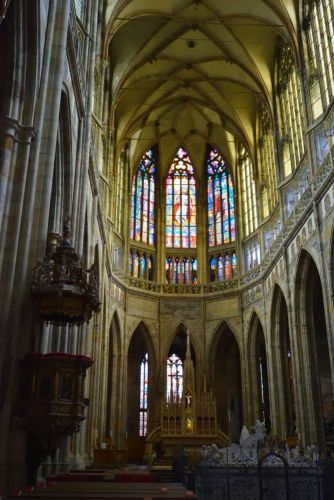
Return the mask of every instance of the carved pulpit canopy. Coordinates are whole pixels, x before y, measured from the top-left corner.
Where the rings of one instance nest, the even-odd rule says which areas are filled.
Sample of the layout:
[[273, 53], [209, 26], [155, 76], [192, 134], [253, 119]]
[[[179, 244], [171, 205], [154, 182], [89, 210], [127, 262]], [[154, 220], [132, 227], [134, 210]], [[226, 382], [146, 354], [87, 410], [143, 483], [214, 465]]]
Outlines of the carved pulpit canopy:
[[65, 218], [62, 242], [51, 256], [45, 256], [43, 262], [38, 264], [33, 271], [33, 278], [31, 290], [39, 316], [42, 321], [58, 325], [71, 324], [79, 325], [90, 320], [93, 312], [99, 310], [99, 279], [97, 266], [95, 262], [90, 269], [86, 269], [73, 248], [71, 237], [71, 216]]

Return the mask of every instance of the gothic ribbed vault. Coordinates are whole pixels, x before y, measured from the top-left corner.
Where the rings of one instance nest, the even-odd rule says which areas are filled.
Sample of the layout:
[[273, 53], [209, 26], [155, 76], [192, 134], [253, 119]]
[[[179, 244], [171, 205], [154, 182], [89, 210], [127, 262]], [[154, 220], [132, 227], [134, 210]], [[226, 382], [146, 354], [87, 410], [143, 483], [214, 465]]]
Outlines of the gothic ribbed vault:
[[255, 141], [254, 125], [259, 102], [266, 102], [270, 110], [272, 101], [274, 66], [274, 54], [278, 35], [295, 46], [296, 42], [295, 20], [295, 8], [292, 0], [260, 0], [237, 2], [214, 0], [171, 0], [162, 2], [133, 0], [129, 1], [110, 2], [106, 12], [107, 32], [105, 47], [105, 59], [112, 65], [112, 79], [110, 83], [113, 97], [112, 113], [118, 150], [131, 141], [131, 157], [134, 162], [154, 143], [159, 141], [163, 152], [162, 163], [170, 161], [177, 145], [186, 141], [193, 157], [203, 157], [206, 142], [219, 144], [227, 157], [231, 152], [229, 146], [236, 136], [251, 148]]

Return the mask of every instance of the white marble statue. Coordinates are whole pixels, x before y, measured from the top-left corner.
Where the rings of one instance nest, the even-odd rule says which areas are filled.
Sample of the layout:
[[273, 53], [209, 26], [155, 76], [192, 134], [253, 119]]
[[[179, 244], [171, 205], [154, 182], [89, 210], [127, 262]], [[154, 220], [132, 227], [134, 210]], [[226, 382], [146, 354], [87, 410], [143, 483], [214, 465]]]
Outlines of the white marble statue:
[[243, 425], [241, 433], [239, 440], [241, 445], [243, 444], [246, 439], [250, 436], [250, 434], [246, 426], [244, 425]]

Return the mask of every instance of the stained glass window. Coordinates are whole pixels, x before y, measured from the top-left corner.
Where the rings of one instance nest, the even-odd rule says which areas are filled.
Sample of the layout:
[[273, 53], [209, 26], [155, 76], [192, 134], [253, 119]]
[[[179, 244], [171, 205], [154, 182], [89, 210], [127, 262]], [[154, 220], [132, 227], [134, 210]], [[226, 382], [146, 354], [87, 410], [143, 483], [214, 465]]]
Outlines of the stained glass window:
[[183, 391], [183, 363], [181, 359], [174, 353], [167, 359], [167, 391], [166, 389], [167, 400], [172, 401], [176, 401], [181, 399]]
[[132, 200], [131, 209], [130, 232], [130, 239], [149, 244], [154, 245], [154, 229], [155, 212], [154, 208], [155, 200], [155, 183], [156, 161], [155, 155], [153, 149], [149, 149], [145, 154], [140, 161], [132, 183]]
[[196, 248], [196, 187], [194, 175], [194, 170], [187, 152], [181, 146], [177, 152], [169, 171], [166, 183], [166, 247], [171, 248]]
[[235, 240], [235, 222], [234, 203], [233, 184], [231, 176], [226, 167], [223, 159], [216, 149], [210, 148], [208, 152], [206, 163], [208, 178], [207, 183], [208, 195], [208, 238], [210, 247], [224, 244]]
[[[121, 235], [124, 227], [124, 211], [125, 187], [125, 183], [126, 161], [123, 154], [119, 160], [115, 182], [114, 187], [115, 191], [115, 195], [113, 201], [113, 207], [115, 223], [115, 230]], [[107, 191], [103, 188], [104, 194], [105, 202], [107, 202]]]
[[226, 254], [225, 259], [225, 279], [227, 280], [231, 279], [232, 275], [232, 270], [231, 259], [229, 255], [230, 254]]
[[148, 354], [146, 353], [142, 360], [140, 367], [140, 402], [139, 407], [140, 405], [139, 412], [139, 436], [145, 436], [147, 431], [147, 419], [148, 397]]
[[143, 256], [142, 254], [141, 261], [141, 275], [142, 277], [146, 277], [146, 258], [145, 253]]
[[236, 276], [237, 274], [238, 269], [237, 266], [237, 258], [236, 253], [233, 253], [232, 258], [232, 270], [233, 276]]
[[153, 277], [153, 258], [151, 255], [148, 260], [148, 279], [152, 281]]
[[243, 207], [244, 234], [247, 236], [257, 229], [258, 223], [258, 219], [257, 202], [255, 182], [253, 176], [253, 165], [244, 147], [240, 154], [241, 169], [240, 167], [241, 186]]
[[268, 217], [275, 207], [278, 200], [278, 194], [275, 161], [274, 137], [271, 119], [268, 109], [263, 105], [261, 105], [259, 115], [259, 145], [258, 149], [260, 162], [260, 173], [262, 184], [262, 218]]
[[281, 133], [283, 170], [284, 177], [288, 177], [298, 165], [304, 153], [304, 136], [303, 131], [304, 111], [300, 78], [296, 68], [294, 59], [291, 47], [285, 43], [280, 48], [278, 63], [279, 71], [279, 81], [278, 89], [281, 115], [282, 129]]
[[218, 259], [218, 281], [222, 281], [224, 278], [224, 264], [222, 256], [219, 256]]
[[133, 276], [138, 277], [139, 277], [139, 256], [138, 252], [136, 252], [133, 257]]
[[320, 116], [330, 103], [334, 95], [334, 63], [333, 59], [334, 37], [334, 29], [333, 0], [320, 0], [316, 2], [305, 2], [305, 18], [309, 21], [305, 24], [308, 40], [308, 50], [310, 74], [310, 94], [314, 120]]
[[230, 280], [237, 276], [238, 269], [237, 266], [237, 257], [235, 251], [229, 251], [222, 255], [220, 254], [215, 256], [211, 256], [210, 261], [210, 281], [213, 282], [217, 281]]
[[182, 285], [190, 284], [197, 285], [197, 259], [194, 257], [167, 256], [165, 262], [166, 283], [171, 284], [184, 284]]
[[133, 270], [134, 272], [133, 265], [133, 253], [131, 249], [129, 259], [129, 265], [130, 275], [133, 275]]

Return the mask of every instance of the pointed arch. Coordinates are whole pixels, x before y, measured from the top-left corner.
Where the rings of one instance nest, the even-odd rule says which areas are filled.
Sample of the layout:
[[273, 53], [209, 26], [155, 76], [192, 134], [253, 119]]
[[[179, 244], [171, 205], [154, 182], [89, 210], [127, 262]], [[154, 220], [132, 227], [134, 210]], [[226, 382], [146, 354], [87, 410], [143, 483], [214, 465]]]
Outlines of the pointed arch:
[[268, 358], [266, 342], [263, 326], [258, 314], [254, 310], [249, 324], [248, 335], [248, 352], [250, 356], [250, 364], [251, 382], [250, 387], [252, 395], [251, 398], [253, 402], [253, 410], [256, 410], [253, 416], [254, 420], [258, 419], [265, 422], [266, 429], [270, 432], [271, 424], [270, 411], [269, 390], [268, 367]]
[[[271, 314], [270, 318], [271, 326], [271, 337], [270, 341], [275, 353], [273, 357], [273, 371], [276, 382], [275, 389], [276, 414], [279, 421], [278, 426], [281, 435], [285, 435], [291, 437], [296, 435], [296, 406], [294, 380], [293, 353], [290, 332], [288, 306], [284, 294], [280, 286], [276, 284], [274, 289], [271, 307]], [[280, 387], [284, 387], [285, 391], [281, 391]]]
[[212, 355], [214, 354], [217, 347], [217, 345], [219, 341], [219, 332], [226, 330], [230, 330], [232, 333], [238, 346], [240, 353], [242, 347], [240, 341], [233, 328], [230, 324], [228, 320], [222, 320], [215, 328], [210, 341], [208, 349], [208, 366], [210, 366], [211, 361], [213, 361]]
[[165, 231], [167, 248], [196, 248], [197, 244], [196, 219], [196, 184], [193, 165], [185, 148], [181, 145], [177, 150], [168, 173], [166, 181], [166, 224]]
[[163, 371], [166, 375], [165, 379], [165, 383], [166, 389], [168, 386], [169, 368], [174, 362], [179, 365], [182, 373], [183, 373], [183, 365], [186, 358], [186, 350], [187, 334], [189, 334], [190, 343], [190, 347], [191, 357], [196, 375], [196, 360], [197, 358], [192, 336], [190, 330], [183, 321], [179, 321], [173, 331], [173, 334], [168, 344], [167, 344], [165, 352], [162, 358], [162, 365]]
[[217, 407], [217, 419], [218, 427], [232, 438], [232, 440], [238, 440], [242, 426], [243, 414], [241, 376], [241, 364], [240, 349], [238, 341], [232, 330], [228, 325], [226, 321], [222, 321], [216, 330], [212, 339], [209, 350], [210, 384], [214, 389]]
[[[329, 341], [325, 308], [324, 288], [319, 270], [316, 262], [309, 252], [303, 249], [300, 253], [295, 280], [295, 303], [297, 346], [297, 355], [299, 359], [303, 359], [303, 363], [298, 365], [302, 382], [298, 387], [298, 408], [303, 407], [304, 411], [298, 415], [298, 428], [300, 428], [305, 442], [316, 442], [324, 450], [326, 446], [326, 441], [330, 435], [328, 423], [334, 420], [333, 397], [332, 351], [329, 347]], [[306, 415], [312, 415], [314, 418], [306, 418]], [[299, 389], [301, 384], [304, 390]]]
[[198, 355], [198, 351], [199, 347], [197, 344], [196, 340], [193, 335], [191, 329], [183, 319], [180, 319], [174, 326], [171, 331], [170, 338], [169, 336], [169, 341], [167, 342], [163, 356], [166, 357], [168, 354], [170, 350], [175, 338], [180, 332], [184, 337], [185, 338], [188, 332], [190, 340], [191, 349], [194, 351], [194, 356]]
[[61, 234], [63, 221], [66, 216], [72, 213], [73, 203], [73, 182], [74, 182], [72, 154], [71, 131], [71, 120], [70, 105], [67, 91], [65, 87], [62, 91], [59, 111], [57, 136], [55, 156], [53, 171], [52, 186], [50, 205], [48, 229], [48, 233]]
[[118, 421], [116, 414], [116, 402], [119, 401], [120, 385], [120, 365], [121, 343], [121, 331], [119, 317], [117, 311], [114, 311], [111, 322], [109, 332], [109, 340], [107, 376], [106, 401], [106, 424], [105, 433], [106, 437], [110, 436], [111, 437], [117, 438], [119, 434]]
[[[128, 363], [127, 378], [127, 407], [128, 411], [127, 420], [127, 427], [126, 431], [129, 439], [134, 440], [137, 444], [141, 453], [144, 453], [144, 445], [145, 443], [144, 434], [150, 431], [152, 426], [151, 416], [155, 414], [154, 403], [156, 365], [156, 353], [154, 343], [150, 331], [144, 321], [141, 321], [134, 331], [128, 345], [128, 354], [127, 359]], [[147, 383], [148, 395], [146, 412], [149, 418], [143, 432], [142, 428], [141, 417], [142, 417], [141, 410], [142, 410], [140, 398], [141, 392], [141, 371], [142, 363], [145, 358], [147, 359]], [[136, 456], [132, 459], [139, 459], [142, 457]]]

